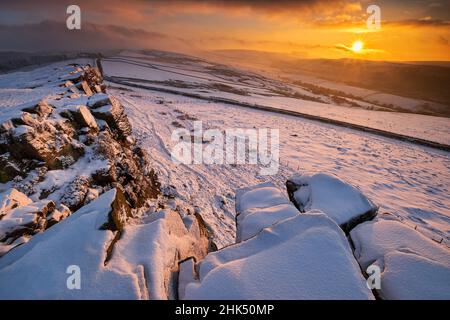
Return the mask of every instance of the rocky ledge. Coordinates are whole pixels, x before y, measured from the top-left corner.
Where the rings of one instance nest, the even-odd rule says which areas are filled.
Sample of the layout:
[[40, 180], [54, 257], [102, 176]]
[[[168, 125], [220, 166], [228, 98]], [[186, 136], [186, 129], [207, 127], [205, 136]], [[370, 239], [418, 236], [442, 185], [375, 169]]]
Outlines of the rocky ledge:
[[1, 117], [0, 130], [0, 181], [7, 191], [0, 194], [0, 254], [4, 254], [15, 247], [27, 241], [35, 234], [51, 227], [98, 197], [103, 193], [114, 188], [118, 190], [115, 203], [123, 210], [115, 210], [110, 222], [105, 227], [115, 231], [123, 228], [123, 221], [134, 216], [140, 208], [145, 207], [147, 199], [157, 198], [159, 191], [158, 180], [150, 165], [146, 152], [137, 145], [131, 135], [132, 128], [121, 104], [116, 98], [107, 94], [100, 71], [96, 67], [73, 64], [59, 69], [55, 72], [57, 77], [54, 94], [43, 99], [8, 108], [8, 112]]

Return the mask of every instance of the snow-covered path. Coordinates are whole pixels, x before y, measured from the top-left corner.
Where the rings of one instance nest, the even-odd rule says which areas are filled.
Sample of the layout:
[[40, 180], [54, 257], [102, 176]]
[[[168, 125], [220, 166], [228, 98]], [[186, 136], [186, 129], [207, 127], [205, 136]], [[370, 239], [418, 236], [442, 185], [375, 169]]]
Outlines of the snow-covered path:
[[[231, 243], [234, 237], [234, 189], [270, 180], [282, 187], [287, 177], [296, 172], [316, 172], [321, 171], [335, 174], [360, 188], [380, 206], [380, 212], [390, 212], [403, 218], [407, 223], [417, 225], [419, 230], [436, 239], [444, 238], [444, 243], [450, 241], [450, 201], [448, 196], [450, 188], [450, 157], [448, 153], [342, 128], [293, 117], [198, 100], [174, 95], [133, 88], [126, 90], [116, 88], [109, 91], [120, 98], [125, 105], [136, 135], [150, 154], [164, 186], [173, 186], [184, 203], [179, 203], [180, 207], [194, 206], [193, 210], [199, 210], [204, 218], [214, 231], [218, 247]], [[259, 167], [248, 165], [231, 166], [227, 165], [177, 165], [170, 160], [171, 143], [170, 137], [173, 130], [180, 126], [191, 129], [194, 118], [203, 121], [205, 127], [222, 129], [229, 128], [280, 128], [280, 168], [278, 174], [273, 176], [258, 176]]]

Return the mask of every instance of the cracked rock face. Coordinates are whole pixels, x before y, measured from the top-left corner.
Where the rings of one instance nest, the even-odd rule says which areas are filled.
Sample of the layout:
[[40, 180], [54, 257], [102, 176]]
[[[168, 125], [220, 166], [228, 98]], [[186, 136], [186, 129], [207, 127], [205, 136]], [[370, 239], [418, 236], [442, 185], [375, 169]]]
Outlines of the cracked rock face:
[[100, 97], [93, 96], [88, 102], [88, 105], [91, 109], [92, 114], [97, 118], [105, 121], [111, 129], [114, 134], [120, 139], [123, 140], [131, 134], [132, 129], [127, 116], [125, 115], [124, 108], [116, 98], [112, 96], [101, 95]]

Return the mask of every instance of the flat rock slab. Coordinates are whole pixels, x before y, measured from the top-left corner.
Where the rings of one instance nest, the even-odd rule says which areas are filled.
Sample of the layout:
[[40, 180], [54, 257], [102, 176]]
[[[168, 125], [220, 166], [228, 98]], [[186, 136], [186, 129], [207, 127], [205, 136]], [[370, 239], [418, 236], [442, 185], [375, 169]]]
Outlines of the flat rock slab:
[[358, 265], [352, 254], [349, 244], [342, 230], [330, 219], [324, 213], [305, 213], [282, 221], [262, 231], [257, 235], [247, 240], [209, 254], [200, 264], [199, 280], [188, 284], [185, 291], [185, 299], [244, 299], [374, 299], [372, 293], [368, 288]]

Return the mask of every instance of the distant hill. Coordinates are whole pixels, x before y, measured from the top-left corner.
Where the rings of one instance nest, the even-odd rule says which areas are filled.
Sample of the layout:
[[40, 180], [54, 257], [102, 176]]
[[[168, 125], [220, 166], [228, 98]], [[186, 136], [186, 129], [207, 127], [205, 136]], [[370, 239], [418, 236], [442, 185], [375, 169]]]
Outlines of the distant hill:
[[450, 106], [450, 67], [432, 63], [420, 64], [418, 62], [410, 63], [386, 62], [371, 61], [344, 59], [338, 60], [315, 59], [313, 60], [299, 60], [287, 62], [278, 62], [276, 67], [284, 72], [293, 73], [300, 73], [363, 88], [397, 95], [440, 103]]
[[295, 54], [286, 54], [249, 50], [221, 50], [211, 53], [227, 61], [234, 61], [241, 66], [246, 66], [262, 70], [264, 68], [269, 72], [285, 77], [289, 75], [305, 75], [357, 87], [410, 98], [419, 99], [442, 104], [450, 107], [450, 61], [416, 61], [394, 62], [374, 61], [351, 59], [303, 59]]

